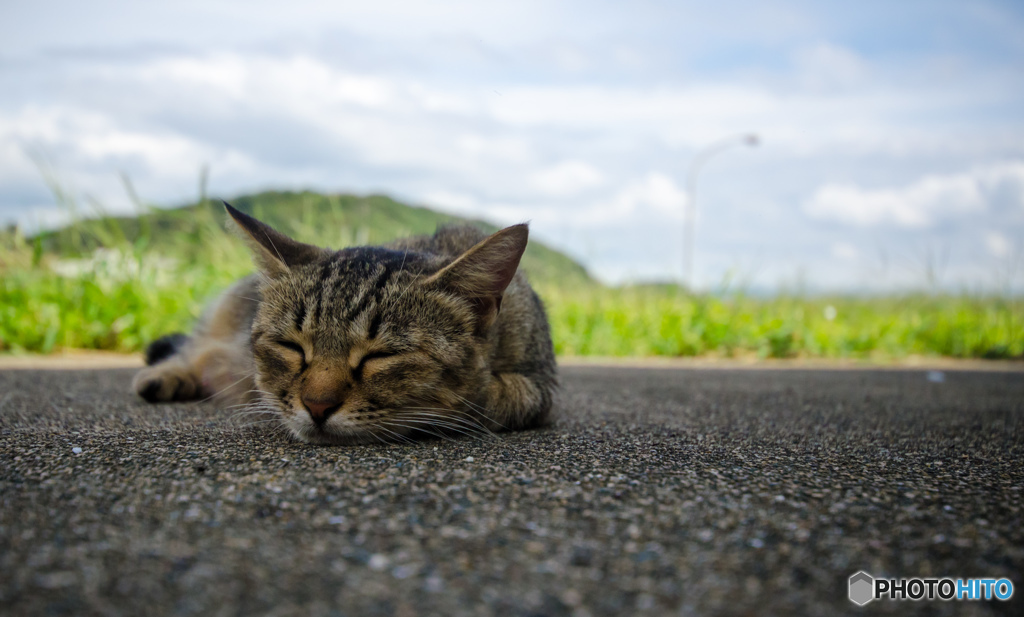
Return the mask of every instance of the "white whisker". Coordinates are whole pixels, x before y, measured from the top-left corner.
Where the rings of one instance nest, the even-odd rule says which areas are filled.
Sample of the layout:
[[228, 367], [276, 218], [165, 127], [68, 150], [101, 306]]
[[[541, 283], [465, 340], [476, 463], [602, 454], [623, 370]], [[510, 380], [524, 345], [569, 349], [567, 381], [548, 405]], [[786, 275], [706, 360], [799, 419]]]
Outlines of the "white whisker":
[[409, 444], [416, 443], [407, 437], [396, 432], [390, 430], [386, 428], [380, 423], [375, 423], [373, 428], [378, 428], [394, 436], [403, 442]]
[[481, 427], [468, 424], [448, 421], [450, 419], [433, 416], [434, 417], [426, 417], [422, 414], [396, 414], [395, 419], [389, 419], [389, 423], [398, 420], [423, 426], [416, 426], [417, 430], [422, 430], [429, 432], [423, 427], [434, 427], [451, 431], [456, 433], [479, 438], [496, 439], [496, 436]]
[[461, 396], [453, 392], [452, 394], [457, 398], [469, 406], [471, 411], [475, 411], [485, 419], [495, 423], [504, 430], [509, 430], [508, 427], [503, 424], [496, 419], [496, 414], [492, 411], [475, 404]]
[[445, 434], [440, 432], [430, 430], [429, 427], [434, 425], [428, 423], [426, 427], [412, 426], [406, 425], [398, 422], [388, 421], [388, 424], [405, 428], [425, 433], [439, 438], [443, 440], [455, 442], [456, 440]]
[[[418, 416], [427, 417], [456, 422], [469, 427], [480, 430], [496, 437], [490, 429], [480, 422], [470, 416], [460, 415], [460, 412], [454, 410], [441, 408], [414, 407], [404, 408], [406, 409], [416, 411]], [[437, 411], [447, 412], [443, 414], [433, 413]]]
[[231, 384], [222, 388], [216, 392], [203, 399], [198, 402], [203, 403], [207, 402], [223, 393], [227, 390], [236, 386], [243, 381], [252, 377], [255, 373], [254, 371], [243, 376]]

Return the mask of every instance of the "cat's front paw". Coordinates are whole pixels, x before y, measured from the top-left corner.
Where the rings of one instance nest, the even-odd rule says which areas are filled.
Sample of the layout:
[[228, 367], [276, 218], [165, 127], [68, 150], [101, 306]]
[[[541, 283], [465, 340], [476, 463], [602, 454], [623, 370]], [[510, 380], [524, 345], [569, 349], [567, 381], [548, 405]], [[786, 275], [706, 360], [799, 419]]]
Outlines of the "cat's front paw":
[[133, 381], [133, 388], [138, 395], [150, 403], [158, 402], [194, 400], [200, 396], [200, 384], [197, 378], [182, 367], [157, 365], [142, 369], [136, 375]]

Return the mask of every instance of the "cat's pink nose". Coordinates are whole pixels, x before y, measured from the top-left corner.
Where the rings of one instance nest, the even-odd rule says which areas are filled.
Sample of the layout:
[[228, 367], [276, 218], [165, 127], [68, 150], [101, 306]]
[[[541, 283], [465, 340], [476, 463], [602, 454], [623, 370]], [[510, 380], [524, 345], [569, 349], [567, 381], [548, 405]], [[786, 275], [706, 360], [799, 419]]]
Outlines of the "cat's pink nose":
[[343, 401], [339, 398], [332, 397], [324, 398], [315, 398], [303, 396], [302, 401], [309, 412], [311, 417], [316, 424], [321, 425], [340, 407]]

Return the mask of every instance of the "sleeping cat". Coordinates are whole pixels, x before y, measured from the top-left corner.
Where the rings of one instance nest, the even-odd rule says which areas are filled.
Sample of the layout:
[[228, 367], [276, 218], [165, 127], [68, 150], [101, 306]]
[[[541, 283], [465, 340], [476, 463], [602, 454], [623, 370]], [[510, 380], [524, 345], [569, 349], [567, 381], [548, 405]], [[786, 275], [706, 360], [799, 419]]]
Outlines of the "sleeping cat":
[[533, 427], [546, 421], [556, 383], [556, 367], [547, 319], [540, 300], [517, 268], [528, 239], [527, 225], [514, 225], [489, 236], [471, 226], [442, 227], [432, 236], [406, 238], [381, 247], [359, 247], [334, 251], [300, 243], [224, 203], [252, 250], [259, 272], [236, 283], [211, 305], [190, 336], [170, 335], [155, 341], [147, 351], [147, 365], [134, 377], [133, 389], [148, 402], [177, 401], [217, 396], [221, 402], [249, 402], [254, 409], [273, 410], [293, 436], [308, 443], [358, 443], [408, 439], [419, 434], [468, 433]]

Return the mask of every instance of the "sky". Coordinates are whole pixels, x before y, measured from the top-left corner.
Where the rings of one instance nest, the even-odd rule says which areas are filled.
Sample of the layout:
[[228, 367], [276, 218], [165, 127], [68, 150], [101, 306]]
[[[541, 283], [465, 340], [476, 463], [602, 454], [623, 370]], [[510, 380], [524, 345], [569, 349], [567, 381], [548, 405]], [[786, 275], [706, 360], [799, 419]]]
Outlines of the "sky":
[[[571, 254], [605, 282], [683, 280], [684, 212], [696, 212], [694, 283], [697, 287], [868, 292], [913, 289], [1024, 290], [1024, 4], [1009, 2], [803, 2], [725, 1], [715, 2], [373, 2], [77, 2], [43, 0], [31, 3], [0, 2], [0, 222], [52, 226], [63, 216], [46, 178], [54, 180], [86, 210], [132, 211], [125, 176], [143, 201], [169, 207], [196, 200], [201, 169], [209, 168], [209, 193], [227, 198], [270, 188], [388, 194], [403, 201], [504, 224], [531, 221], [532, 237]], [[696, 175], [695, 195], [688, 192], [687, 176], [697, 155], [720, 146]], [[741, 137], [758, 135], [756, 147]]]

